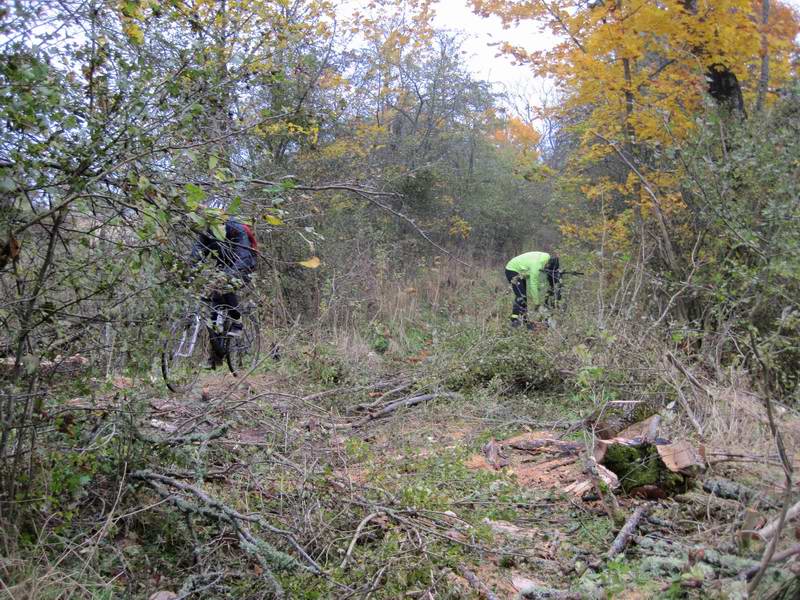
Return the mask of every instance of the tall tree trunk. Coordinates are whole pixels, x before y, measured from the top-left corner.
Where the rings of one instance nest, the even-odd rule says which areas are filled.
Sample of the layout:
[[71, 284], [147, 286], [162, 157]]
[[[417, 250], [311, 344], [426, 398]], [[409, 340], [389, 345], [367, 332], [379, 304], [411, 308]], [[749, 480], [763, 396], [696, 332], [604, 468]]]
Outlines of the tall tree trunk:
[[757, 98], [755, 112], [761, 112], [763, 109], [769, 81], [769, 59], [768, 40], [767, 36], [770, 6], [768, 0], [762, 0], [762, 20], [761, 43], [761, 64]]

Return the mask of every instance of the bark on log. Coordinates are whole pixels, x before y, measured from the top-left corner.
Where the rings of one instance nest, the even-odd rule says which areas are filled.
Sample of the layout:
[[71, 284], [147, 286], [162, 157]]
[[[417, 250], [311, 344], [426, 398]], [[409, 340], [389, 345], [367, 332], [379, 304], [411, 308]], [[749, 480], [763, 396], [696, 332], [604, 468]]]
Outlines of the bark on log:
[[515, 449], [525, 451], [546, 451], [557, 452], [561, 454], [579, 454], [586, 450], [586, 445], [581, 443], [545, 438], [543, 439], [536, 439], [508, 440], [504, 443]]
[[637, 527], [641, 519], [649, 508], [646, 504], [638, 507], [625, 523], [613, 542], [608, 552], [608, 558], [612, 558], [623, 551], [627, 544], [631, 536]]
[[758, 492], [746, 486], [730, 480], [718, 478], [708, 479], [703, 482], [703, 490], [708, 493], [718, 497], [737, 501], [747, 504], [756, 500], [762, 506], [773, 508], [778, 506], [772, 499], [761, 497], [760, 499]]

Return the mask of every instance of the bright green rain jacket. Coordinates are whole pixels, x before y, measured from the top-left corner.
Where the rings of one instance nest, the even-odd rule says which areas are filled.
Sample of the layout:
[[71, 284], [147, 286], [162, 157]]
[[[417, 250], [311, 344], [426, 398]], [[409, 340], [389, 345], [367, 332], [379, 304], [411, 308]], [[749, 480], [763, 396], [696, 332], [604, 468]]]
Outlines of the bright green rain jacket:
[[547, 285], [546, 275], [542, 271], [550, 258], [549, 253], [539, 252], [528, 252], [515, 257], [510, 260], [505, 267], [507, 270], [519, 273], [526, 281], [528, 301], [530, 307], [535, 307], [544, 303]]

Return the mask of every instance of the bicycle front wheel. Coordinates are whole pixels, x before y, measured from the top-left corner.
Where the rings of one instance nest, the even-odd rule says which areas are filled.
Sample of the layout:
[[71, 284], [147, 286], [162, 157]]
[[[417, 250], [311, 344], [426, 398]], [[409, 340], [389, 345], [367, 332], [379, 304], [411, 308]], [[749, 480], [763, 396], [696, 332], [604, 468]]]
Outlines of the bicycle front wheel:
[[171, 391], [178, 393], [189, 391], [196, 383], [203, 366], [204, 356], [209, 346], [209, 337], [207, 328], [198, 315], [194, 315], [176, 321], [170, 328], [169, 335], [163, 346], [161, 366], [163, 378]]
[[260, 322], [254, 309], [245, 309], [242, 313], [242, 335], [228, 339], [227, 363], [231, 373], [235, 374], [248, 371], [257, 365], [260, 357], [261, 344], [260, 329]]

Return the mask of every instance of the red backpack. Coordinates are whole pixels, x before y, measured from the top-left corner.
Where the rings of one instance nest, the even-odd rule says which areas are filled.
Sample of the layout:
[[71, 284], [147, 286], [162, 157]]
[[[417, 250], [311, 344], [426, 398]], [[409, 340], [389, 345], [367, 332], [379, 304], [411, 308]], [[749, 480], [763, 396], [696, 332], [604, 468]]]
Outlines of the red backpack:
[[258, 247], [258, 243], [254, 233], [251, 227], [247, 224], [242, 224], [250, 243], [251, 250], [257, 255], [259, 254]]

